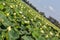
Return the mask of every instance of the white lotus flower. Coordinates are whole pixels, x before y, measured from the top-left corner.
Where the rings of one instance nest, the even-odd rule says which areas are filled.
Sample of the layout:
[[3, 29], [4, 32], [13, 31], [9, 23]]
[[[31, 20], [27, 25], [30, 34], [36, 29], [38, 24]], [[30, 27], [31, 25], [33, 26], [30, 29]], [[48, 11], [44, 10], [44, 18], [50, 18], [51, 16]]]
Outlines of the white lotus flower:
[[16, 13], [13, 14], [16, 15]]
[[52, 31], [51, 33], [50, 31], [50, 35], [53, 35]]
[[11, 32], [11, 26], [10, 26], [7, 28], [9, 32], [10, 30]]
[[58, 32], [56, 35], [57, 36], [59, 36]]
[[45, 25], [42, 27], [47, 28]]
[[41, 33], [44, 33], [43, 29], [42, 31], [41, 29]]
[[25, 23], [29, 23], [29, 21], [25, 21]]
[[33, 19], [30, 20], [33, 21]]
[[46, 35], [46, 39], [47, 38], [50, 36]]
[[7, 13], [6, 16], [9, 16], [9, 13]]
[[5, 5], [5, 3], [2, 4]]
[[18, 12], [22, 14], [22, 11], [20, 11]]
[[14, 6], [10, 5], [11, 8], [14, 8], [12, 7]]

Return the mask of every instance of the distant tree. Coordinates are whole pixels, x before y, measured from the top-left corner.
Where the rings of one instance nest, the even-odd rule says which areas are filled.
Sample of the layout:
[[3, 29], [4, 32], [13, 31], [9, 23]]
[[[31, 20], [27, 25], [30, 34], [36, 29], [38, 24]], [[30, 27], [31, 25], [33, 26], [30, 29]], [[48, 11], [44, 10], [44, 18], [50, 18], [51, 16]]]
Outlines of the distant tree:
[[21, 0], [23, 1], [31, 7], [38, 12], [39, 12], [36, 7], [35, 7], [30, 3], [28, 2], [30, 1], [25, 0]]
[[45, 17], [46, 17], [44, 12], [38, 12]]
[[53, 23], [55, 25], [59, 27], [60, 27], [60, 23], [55, 19], [53, 17], [49, 16], [47, 19]]

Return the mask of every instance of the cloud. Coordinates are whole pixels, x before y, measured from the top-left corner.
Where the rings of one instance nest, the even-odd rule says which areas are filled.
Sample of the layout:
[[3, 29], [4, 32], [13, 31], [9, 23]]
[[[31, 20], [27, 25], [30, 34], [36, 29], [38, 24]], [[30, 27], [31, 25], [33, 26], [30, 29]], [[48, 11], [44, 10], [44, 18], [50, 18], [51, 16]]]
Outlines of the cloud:
[[51, 6], [49, 6], [49, 10], [54, 11], [54, 8]]

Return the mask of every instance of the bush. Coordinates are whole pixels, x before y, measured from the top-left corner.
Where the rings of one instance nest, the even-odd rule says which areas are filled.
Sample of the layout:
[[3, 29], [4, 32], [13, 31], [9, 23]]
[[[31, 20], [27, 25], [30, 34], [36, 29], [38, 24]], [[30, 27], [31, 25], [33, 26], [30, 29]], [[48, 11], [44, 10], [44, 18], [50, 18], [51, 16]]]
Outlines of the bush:
[[28, 6], [23, 2], [20, 0], [0, 0], [0, 40], [60, 40], [59, 38], [60, 38], [59, 32], [43, 21], [45, 20], [42, 19], [42, 15], [40, 18], [40, 14], [39, 14]]

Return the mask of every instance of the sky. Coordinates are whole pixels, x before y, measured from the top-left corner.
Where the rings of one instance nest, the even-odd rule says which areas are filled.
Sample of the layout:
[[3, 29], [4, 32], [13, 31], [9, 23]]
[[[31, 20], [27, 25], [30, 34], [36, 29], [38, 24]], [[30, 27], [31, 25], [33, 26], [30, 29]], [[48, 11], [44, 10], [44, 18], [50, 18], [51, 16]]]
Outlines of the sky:
[[31, 4], [32, 2], [32, 6], [33, 4], [39, 11], [44, 12], [47, 17], [51, 16], [60, 22], [60, 0], [28, 0]]

